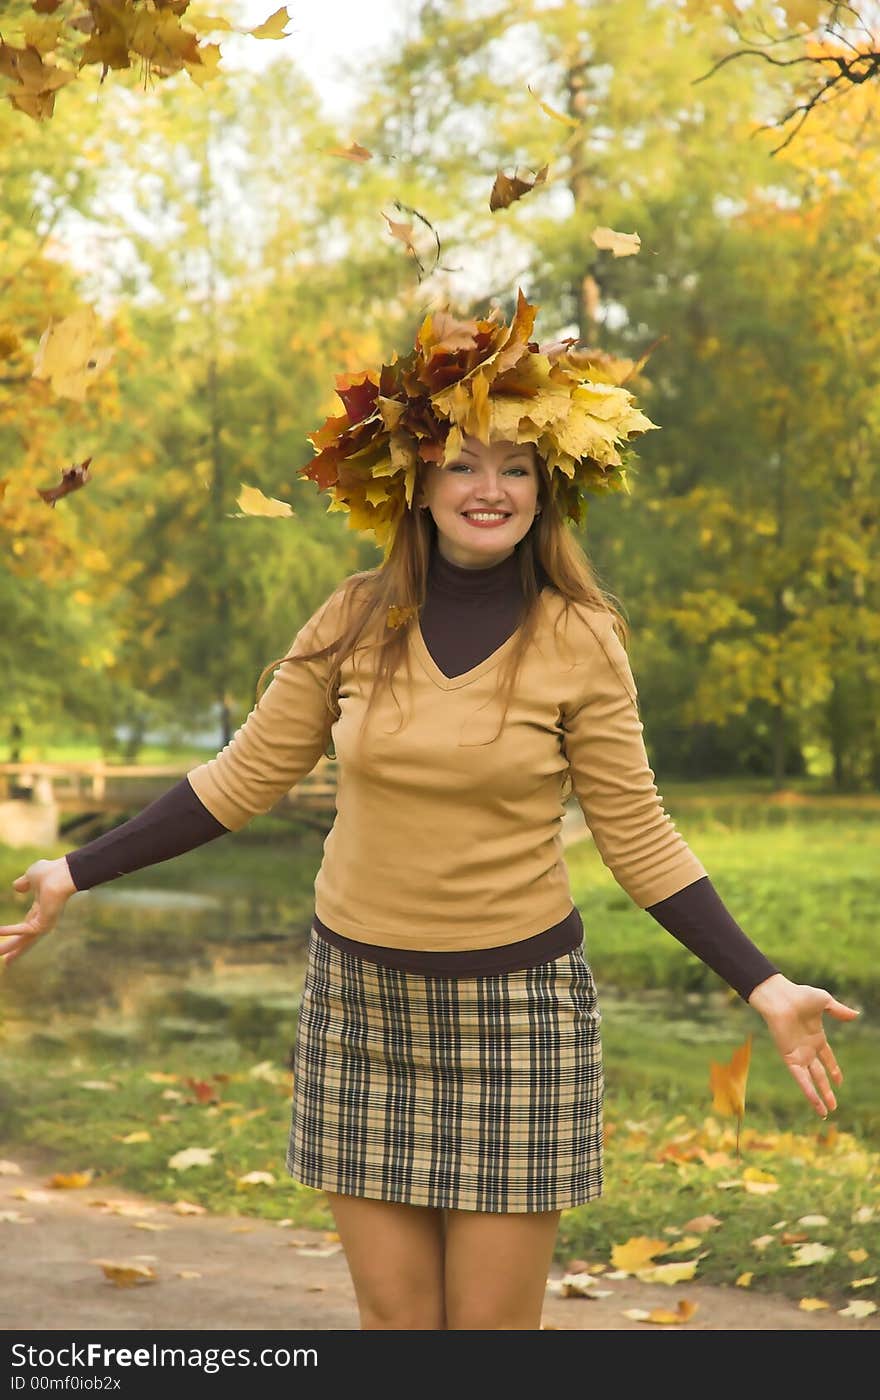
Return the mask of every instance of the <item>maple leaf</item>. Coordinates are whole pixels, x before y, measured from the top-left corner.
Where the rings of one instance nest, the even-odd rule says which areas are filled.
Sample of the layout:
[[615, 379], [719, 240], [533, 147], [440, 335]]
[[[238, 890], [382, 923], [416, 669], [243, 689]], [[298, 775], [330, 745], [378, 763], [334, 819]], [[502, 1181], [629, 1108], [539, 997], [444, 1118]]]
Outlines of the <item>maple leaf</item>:
[[746, 1288], [750, 1286], [753, 1280], [754, 1274], [752, 1271], [746, 1271], [737, 1277], [734, 1284], [737, 1286]]
[[808, 1311], [815, 1311], [829, 1308], [830, 1304], [826, 1301], [819, 1298], [805, 1297], [799, 1300], [798, 1306], [801, 1310]]
[[237, 1178], [237, 1185], [240, 1187], [247, 1187], [251, 1185], [276, 1185], [276, 1179], [272, 1173], [268, 1172], [255, 1170], [247, 1173]]
[[174, 1170], [186, 1170], [193, 1166], [201, 1166], [212, 1165], [216, 1149], [208, 1149], [197, 1147], [191, 1147], [177, 1152], [169, 1159], [167, 1165]]
[[540, 184], [546, 181], [549, 165], [544, 165], [537, 173], [532, 181], [523, 180], [514, 173], [513, 178], [506, 176], [503, 172], [498, 171], [490, 194], [489, 207], [491, 212], [504, 208], [517, 201]]
[[790, 1267], [808, 1266], [819, 1263], [824, 1263], [834, 1255], [835, 1249], [816, 1242], [795, 1246], [793, 1257], [788, 1262]]
[[[246, 516], [257, 516], [274, 518], [289, 517], [295, 514], [293, 507], [288, 502], [275, 498], [268, 497], [258, 488], [242, 483], [240, 491], [236, 501], [241, 515]], [[241, 518], [232, 513], [230, 518]]]
[[107, 367], [116, 351], [112, 348], [98, 348], [96, 341], [99, 328], [98, 319], [92, 307], [82, 307], [57, 323], [51, 319], [40, 340], [32, 372], [33, 377], [47, 382], [56, 395], [82, 402], [85, 398], [87, 386]]
[[350, 146], [346, 148], [336, 147], [328, 148], [325, 153], [329, 155], [335, 156], [347, 159], [354, 162], [363, 163], [372, 159], [372, 153], [366, 148], [356, 142], [352, 142]]
[[90, 1169], [85, 1171], [69, 1173], [70, 1174], [56, 1173], [51, 1176], [47, 1183], [49, 1187], [60, 1189], [76, 1189], [89, 1185], [93, 1179], [94, 1171]]
[[622, 1244], [612, 1246], [611, 1262], [615, 1269], [635, 1273], [651, 1264], [655, 1255], [665, 1252], [668, 1248], [668, 1241], [643, 1236], [641, 1237], [632, 1237]]
[[838, 1315], [847, 1317], [863, 1318], [871, 1315], [877, 1311], [877, 1304], [867, 1300], [854, 1300], [842, 1309], [838, 1309]]
[[710, 1085], [713, 1095], [713, 1107], [720, 1115], [737, 1117], [736, 1156], [740, 1156], [740, 1136], [745, 1108], [746, 1087], [750, 1063], [752, 1038], [750, 1033], [744, 1043], [733, 1052], [731, 1059], [726, 1065], [710, 1060]]
[[710, 1214], [695, 1217], [685, 1223], [683, 1227], [685, 1231], [693, 1230], [701, 1232], [721, 1225], [722, 1221], [717, 1217]]
[[145, 1264], [122, 1261], [114, 1261], [103, 1259], [95, 1259], [91, 1262], [101, 1267], [106, 1277], [118, 1287], [132, 1287], [157, 1281], [157, 1276], [154, 1269]]
[[697, 1310], [699, 1305], [688, 1300], [680, 1299], [675, 1312], [660, 1308], [649, 1311], [635, 1308], [625, 1310], [623, 1315], [635, 1320], [658, 1324], [681, 1324], [687, 1322]]
[[612, 251], [614, 257], [630, 256], [639, 252], [641, 248], [640, 237], [637, 233], [629, 234], [621, 233], [604, 226], [598, 226], [592, 231], [591, 239], [598, 248]]
[[647, 1268], [636, 1270], [636, 1276], [641, 1282], [673, 1285], [693, 1278], [696, 1272], [698, 1260], [693, 1259], [685, 1261], [666, 1263]]
[[[58, 485], [48, 488], [38, 488], [38, 493], [43, 500], [53, 508], [57, 500], [74, 491], [81, 489], [89, 480], [89, 468], [92, 460], [90, 456], [82, 462], [62, 472], [62, 480]], [[81, 1087], [95, 1088], [98, 1081], [90, 1081], [82, 1083]], [[100, 1087], [117, 1087], [103, 1085]]]

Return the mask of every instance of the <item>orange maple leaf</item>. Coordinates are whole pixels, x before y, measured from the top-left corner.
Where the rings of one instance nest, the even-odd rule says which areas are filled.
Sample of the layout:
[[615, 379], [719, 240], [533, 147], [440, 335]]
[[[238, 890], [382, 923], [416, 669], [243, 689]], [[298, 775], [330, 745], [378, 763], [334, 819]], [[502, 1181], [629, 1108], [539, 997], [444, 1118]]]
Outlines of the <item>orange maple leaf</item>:
[[736, 1155], [740, 1156], [740, 1134], [745, 1108], [746, 1087], [750, 1063], [752, 1038], [750, 1033], [744, 1043], [735, 1050], [728, 1065], [710, 1061], [710, 1085], [713, 1095], [713, 1108], [721, 1115], [737, 1117]]

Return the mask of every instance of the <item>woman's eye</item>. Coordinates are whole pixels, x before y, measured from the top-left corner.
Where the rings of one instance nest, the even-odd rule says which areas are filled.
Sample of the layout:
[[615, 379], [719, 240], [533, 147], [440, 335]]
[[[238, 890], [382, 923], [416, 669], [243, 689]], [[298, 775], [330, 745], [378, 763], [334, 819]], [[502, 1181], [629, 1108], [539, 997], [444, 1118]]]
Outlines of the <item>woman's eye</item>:
[[[470, 470], [469, 464], [459, 463], [458, 464], [454, 464], [448, 469], [453, 471], [464, 470]], [[526, 469], [525, 469], [519, 467], [508, 469], [506, 473], [511, 471], [519, 473], [521, 475], [528, 475]]]

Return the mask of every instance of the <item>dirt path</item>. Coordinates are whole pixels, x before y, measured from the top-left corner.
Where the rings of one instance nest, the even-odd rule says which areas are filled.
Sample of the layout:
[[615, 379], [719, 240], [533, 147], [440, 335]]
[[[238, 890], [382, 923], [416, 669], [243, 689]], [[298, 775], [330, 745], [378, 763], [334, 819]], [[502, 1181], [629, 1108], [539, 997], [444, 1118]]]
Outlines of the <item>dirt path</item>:
[[[48, 1190], [46, 1184], [55, 1167], [49, 1154], [3, 1146], [0, 1156], [19, 1164], [22, 1173], [0, 1176], [0, 1218], [14, 1211], [32, 1222], [0, 1219], [0, 1292], [3, 1330], [164, 1330], [358, 1330], [359, 1322], [353, 1288], [341, 1247], [321, 1231], [287, 1228], [246, 1217], [180, 1216], [169, 1206], [117, 1189]], [[806, 1314], [787, 1298], [695, 1283], [673, 1288], [626, 1279], [602, 1282], [611, 1296], [596, 1299], [564, 1298], [552, 1291], [564, 1270], [553, 1266], [544, 1307], [543, 1328], [561, 1330], [643, 1330], [649, 1325], [624, 1316], [626, 1308], [675, 1309], [679, 1296], [699, 1305], [686, 1330], [878, 1330], [880, 1314], [863, 1320], [841, 1317], [834, 1309]], [[122, 1288], [108, 1280], [96, 1259], [137, 1262], [155, 1270], [155, 1283]], [[116, 1211], [95, 1205], [95, 1200], [115, 1203]], [[37, 1198], [22, 1198], [20, 1191], [38, 1192]]]

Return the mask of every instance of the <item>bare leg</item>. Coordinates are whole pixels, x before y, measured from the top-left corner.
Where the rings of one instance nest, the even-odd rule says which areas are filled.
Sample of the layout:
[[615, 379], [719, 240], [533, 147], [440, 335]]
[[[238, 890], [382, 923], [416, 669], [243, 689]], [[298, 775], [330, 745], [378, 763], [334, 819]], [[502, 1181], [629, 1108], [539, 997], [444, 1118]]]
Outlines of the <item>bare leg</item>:
[[540, 1330], [543, 1305], [561, 1211], [529, 1213], [494, 1213], [452, 1209], [446, 1212], [445, 1251], [445, 1305], [448, 1330]]
[[443, 1271], [443, 1212], [439, 1209], [325, 1192], [351, 1273], [360, 1314], [361, 1330], [445, 1330]]

